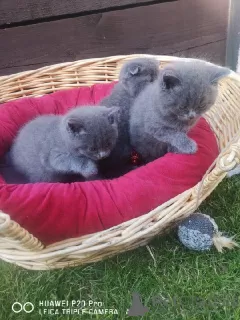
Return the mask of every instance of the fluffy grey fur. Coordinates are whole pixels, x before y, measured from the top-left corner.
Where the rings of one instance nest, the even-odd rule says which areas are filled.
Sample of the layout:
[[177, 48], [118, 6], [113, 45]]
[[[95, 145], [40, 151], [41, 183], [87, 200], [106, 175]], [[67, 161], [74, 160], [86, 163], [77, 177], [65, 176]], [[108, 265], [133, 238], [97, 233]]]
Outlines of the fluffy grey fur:
[[159, 72], [159, 63], [156, 59], [150, 58], [138, 58], [129, 61], [124, 64], [120, 72], [118, 85], [116, 84], [110, 95], [102, 100], [101, 104], [108, 107], [113, 105], [120, 107], [120, 119], [118, 128], [119, 132], [117, 143], [115, 147], [108, 158], [101, 161], [100, 164], [100, 170], [103, 172], [105, 176], [112, 177], [123, 174], [130, 168], [127, 164], [129, 161], [131, 153], [131, 149], [129, 135], [129, 113], [135, 99], [142, 90], [149, 84], [157, 79]]
[[104, 106], [94, 107], [87, 107], [75, 108], [63, 116], [57, 115], [52, 115], [40, 116], [26, 124], [19, 132], [10, 151], [10, 159], [15, 168], [20, 172], [26, 175], [31, 182], [51, 182], [64, 181], [67, 175], [79, 174], [86, 179], [92, 179], [98, 172], [97, 161], [108, 156], [116, 143], [118, 134], [118, 122], [119, 108], [113, 107], [108, 109]]
[[147, 86], [137, 97], [131, 110], [130, 125], [130, 131], [131, 143], [137, 152], [141, 154], [146, 163], [162, 156], [168, 152], [191, 154], [195, 153], [197, 150], [196, 142], [187, 137], [187, 133], [192, 126], [194, 126], [202, 114], [206, 112], [214, 103], [216, 99], [218, 90], [217, 85], [219, 79], [229, 74], [230, 70], [226, 68], [221, 67], [198, 60], [192, 60], [191, 62], [181, 61], [170, 64], [161, 71], [157, 80]]

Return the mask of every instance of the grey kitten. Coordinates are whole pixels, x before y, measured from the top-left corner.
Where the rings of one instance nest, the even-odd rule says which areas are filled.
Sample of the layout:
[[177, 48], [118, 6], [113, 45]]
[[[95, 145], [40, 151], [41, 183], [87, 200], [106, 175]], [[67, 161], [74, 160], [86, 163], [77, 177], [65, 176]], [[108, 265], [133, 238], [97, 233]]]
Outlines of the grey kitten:
[[125, 63], [120, 72], [119, 81], [115, 86], [109, 96], [102, 100], [100, 104], [104, 105], [108, 107], [113, 105], [120, 107], [120, 117], [118, 127], [119, 133], [117, 142], [115, 147], [108, 158], [100, 161], [100, 170], [104, 173], [105, 177], [111, 177], [118, 176], [130, 170], [131, 168], [130, 164], [128, 165], [130, 158], [132, 149], [130, 144], [129, 131], [129, 113], [135, 99], [142, 90], [149, 84], [157, 79], [159, 72], [159, 62], [153, 58], [136, 58]]
[[131, 110], [130, 125], [130, 131], [131, 143], [137, 152], [141, 154], [145, 162], [150, 162], [162, 156], [167, 152], [171, 152], [187, 154], [194, 154], [197, 150], [196, 142], [188, 137], [187, 133], [192, 126], [194, 126], [202, 114], [206, 112], [214, 103], [216, 99], [218, 91], [217, 86], [219, 79], [229, 74], [231, 70], [198, 60], [191, 61], [180, 61], [172, 63], [167, 66], [161, 71], [157, 80], [145, 88], [136, 99]]
[[104, 106], [94, 107], [89, 106], [87, 107], [76, 108], [64, 115], [52, 115], [40, 116], [26, 124], [20, 131], [16, 138], [10, 151], [10, 159], [15, 168], [20, 172], [26, 175], [31, 182], [50, 182], [65, 181], [66, 176], [77, 174], [82, 176], [87, 179], [91, 179], [98, 174], [97, 161], [108, 156], [116, 143], [118, 135], [118, 128], [117, 128], [119, 108], [113, 107], [108, 109]]

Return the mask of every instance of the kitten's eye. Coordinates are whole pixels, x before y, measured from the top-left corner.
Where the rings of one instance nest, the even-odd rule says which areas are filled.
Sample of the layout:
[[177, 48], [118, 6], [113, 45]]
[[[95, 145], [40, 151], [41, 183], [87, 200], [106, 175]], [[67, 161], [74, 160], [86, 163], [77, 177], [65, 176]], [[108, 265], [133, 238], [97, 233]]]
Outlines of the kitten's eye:
[[91, 152], [96, 152], [98, 150], [94, 147], [90, 147], [87, 149]]
[[115, 119], [114, 115], [109, 115], [108, 119], [110, 124], [113, 125], [115, 123]]
[[112, 148], [112, 143], [109, 143], [105, 146], [106, 150], [106, 151], [110, 151]]
[[218, 81], [217, 80], [213, 82], [210, 84], [214, 87], [218, 87]]

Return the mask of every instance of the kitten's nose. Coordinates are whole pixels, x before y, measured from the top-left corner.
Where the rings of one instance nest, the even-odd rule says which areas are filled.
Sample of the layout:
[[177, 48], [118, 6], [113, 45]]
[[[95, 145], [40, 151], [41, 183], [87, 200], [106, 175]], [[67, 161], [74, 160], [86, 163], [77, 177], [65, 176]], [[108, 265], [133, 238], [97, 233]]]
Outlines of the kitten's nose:
[[98, 154], [98, 158], [101, 159], [106, 158], [109, 154], [109, 152], [105, 151], [100, 151]]
[[188, 118], [191, 120], [195, 118], [196, 117], [196, 113], [194, 111], [190, 111], [188, 115]]

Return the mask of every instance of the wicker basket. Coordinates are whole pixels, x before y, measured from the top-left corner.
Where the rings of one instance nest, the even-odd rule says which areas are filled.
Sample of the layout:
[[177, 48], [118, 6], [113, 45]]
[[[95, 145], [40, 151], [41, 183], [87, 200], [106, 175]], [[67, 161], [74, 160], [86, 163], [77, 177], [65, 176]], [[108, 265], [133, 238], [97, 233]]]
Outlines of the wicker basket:
[[[161, 234], [174, 225], [180, 220], [192, 213], [201, 202], [212, 192], [225, 176], [227, 172], [236, 166], [240, 161], [240, 77], [232, 71], [230, 76], [221, 81], [219, 96], [216, 103], [208, 113], [206, 117], [217, 137], [221, 153], [215, 163], [215, 167], [206, 174], [202, 182], [167, 202], [145, 215], [126, 222], [105, 231], [56, 243], [46, 247], [37, 239], [26, 230], [10, 219], [9, 215], [5, 213], [0, 213], [0, 257], [7, 262], [13, 263], [28, 269], [40, 270], [66, 267], [98, 261], [110, 256], [144, 245], [156, 235]], [[105, 58], [84, 60], [45, 67], [37, 70], [24, 72], [13, 75], [0, 77], [0, 103], [26, 96], [38, 96], [59, 90], [116, 80], [122, 63], [128, 59], [137, 57], [141, 55], [133, 55], [131, 56], [118, 56]], [[161, 65], [180, 58], [163, 56], [156, 56]]]

